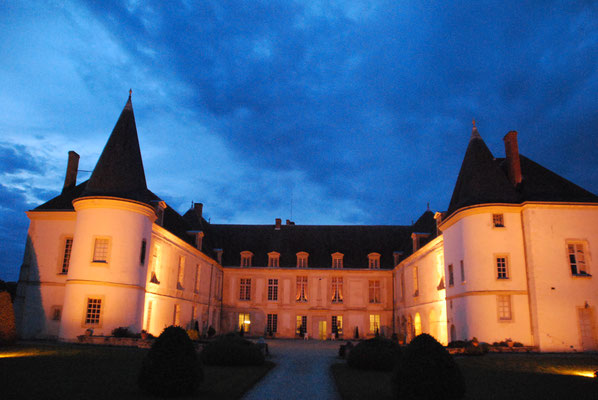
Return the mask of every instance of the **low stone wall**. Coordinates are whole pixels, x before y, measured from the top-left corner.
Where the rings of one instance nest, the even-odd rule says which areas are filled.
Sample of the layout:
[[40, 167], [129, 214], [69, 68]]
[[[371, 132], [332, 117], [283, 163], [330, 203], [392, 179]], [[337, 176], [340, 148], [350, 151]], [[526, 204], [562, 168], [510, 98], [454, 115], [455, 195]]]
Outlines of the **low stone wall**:
[[119, 346], [123, 346], [143, 348], [150, 348], [153, 343], [155, 339], [150, 339], [130, 338], [124, 337], [102, 336], [92, 336], [82, 335], [77, 337], [79, 343], [91, 344], [98, 345]]
[[[494, 347], [496, 346], [491, 346], [487, 349], [489, 353], [521, 353], [538, 352], [538, 348], [535, 346], [524, 346], [516, 347], [500, 346]], [[466, 348], [460, 347], [462, 348], [446, 348], [449, 353], [458, 355], [461, 354], [465, 354]]]

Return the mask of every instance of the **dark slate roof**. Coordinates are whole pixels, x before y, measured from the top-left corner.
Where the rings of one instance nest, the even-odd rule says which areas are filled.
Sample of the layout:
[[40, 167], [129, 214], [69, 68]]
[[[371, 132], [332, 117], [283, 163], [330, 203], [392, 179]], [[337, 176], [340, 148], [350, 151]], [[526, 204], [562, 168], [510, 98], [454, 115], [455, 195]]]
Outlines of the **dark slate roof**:
[[148, 202], [151, 197], [147, 188], [138, 138], [133, 110], [130, 95], [128, 100], [91, 175], [83, 196], [111, 196]]
[[495, 159], [475, 128], [470, 140], [453, 193], [447, 214], [451, 214], [463, 207], [488, 203], [510, 203], [519, 204], [526, 201], [596, 202], [598, 202], [598, 197], [520, 154], [520, 160], [522, 175], [522, 182], [515, 188], [508, 179], [507, 164], [504, 158]]

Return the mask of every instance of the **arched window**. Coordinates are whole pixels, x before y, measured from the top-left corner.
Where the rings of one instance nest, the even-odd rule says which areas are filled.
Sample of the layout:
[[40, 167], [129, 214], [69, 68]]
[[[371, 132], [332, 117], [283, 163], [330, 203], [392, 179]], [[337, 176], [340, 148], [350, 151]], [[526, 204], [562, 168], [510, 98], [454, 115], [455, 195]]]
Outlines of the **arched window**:
[[421, 334], [422, 332], [421, 315], [418, 313], [415, 314], [414, 323], [414, 335], [417, 336]]

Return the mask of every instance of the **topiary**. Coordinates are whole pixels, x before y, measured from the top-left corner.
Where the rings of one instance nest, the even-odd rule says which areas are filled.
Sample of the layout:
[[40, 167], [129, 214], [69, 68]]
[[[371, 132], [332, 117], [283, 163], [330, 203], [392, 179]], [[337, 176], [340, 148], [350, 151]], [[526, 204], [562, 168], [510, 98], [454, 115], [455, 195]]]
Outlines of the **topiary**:
[[118, 327], [114, 329], [113, 329], [111, 333], [113, 337], [119, 337], [123, 338], [134, 337], [134, 334], [130, 331], [128, 327]]
[[412, 340], [403, 353], [398, 362], [392, 378], [393, 387], [396, 398], [403, 400], [436, 400], [440, 399], [453, 400], [464, 398], [465, 388], [464, 381], [460, 369], [446, 349], [431, 336], [427, 334], [421, 334]]
[[200, 355], [201, 359], [205, 364], [212, 365], [223, 365], [227, 366], [236, 365], [262, 365], [264, 362], [264, 356], [257, 345], [233, 333], [219, 336], [205, 345]]
[[400, 347], [397, 343], [387, 339], [379, 337], [360, 342], [355, 347], [350, 350], [348, 357], [348, 365], [352, 368], [371, 370], [389, 371], [393, 369], [400, 355]]
[[15, 320], [13, 307], [10, 294], [6, 291], [2, 291], [4, 292], [0, 292], [0, 345], [11, 344], [15, 342], [17, 337], [16, 332]]
[[143, 362], [138, 382], [141, 391], [147, 394], [165, 397], [173, 397], [193, 394], [203, 379], [203, 372], [195, 349], [185, 330], [180, 327], [170, 326], [165, 329], [153, 344], [151, 348]]

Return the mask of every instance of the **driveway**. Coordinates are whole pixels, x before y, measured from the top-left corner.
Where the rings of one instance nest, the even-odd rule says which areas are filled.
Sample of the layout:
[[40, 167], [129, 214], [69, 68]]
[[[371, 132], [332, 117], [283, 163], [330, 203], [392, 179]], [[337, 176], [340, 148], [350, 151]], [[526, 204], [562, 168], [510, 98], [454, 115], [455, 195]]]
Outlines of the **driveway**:
[[330, 370], [330, 365], [335, 362], [340, 344], [345, 342], [336, 341], [302, 340], [288, 340], [280, 339], [268, 341], [269, 348], [271, 356], [270, 360], [277, 364], [273, 370], [243, 397], [243, 400], [294, 400], [319, 399], [336, 400], [340, 399], [335, 386]]

